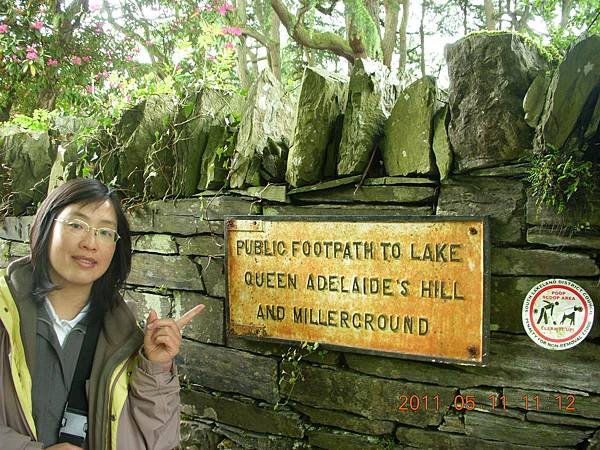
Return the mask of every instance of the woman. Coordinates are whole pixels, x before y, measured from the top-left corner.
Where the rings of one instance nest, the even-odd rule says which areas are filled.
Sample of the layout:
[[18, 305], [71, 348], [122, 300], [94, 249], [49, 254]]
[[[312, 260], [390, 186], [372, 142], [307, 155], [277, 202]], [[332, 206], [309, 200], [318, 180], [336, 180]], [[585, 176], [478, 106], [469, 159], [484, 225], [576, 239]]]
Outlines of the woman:
[[173, 359], [179, 351], [181, 340], [180, 330], [205, 306], [198, 305], [177, 321], [158, 318], [153, 310], [148, 317], [145, 331], [141, 330], [119, 293], [129, 272], [131, 260], [131, 244], [128, 224], [116, 195], [96, 179], [81, 179], [68, 182], [51, 192], [39, 208], [31, 229], [31, 256], [12, 262], [0, 277], [0, 450], [35, 449], [71, 450], [76, 449], [104, 450], [171, 449], [179, 444], [179, 386]]

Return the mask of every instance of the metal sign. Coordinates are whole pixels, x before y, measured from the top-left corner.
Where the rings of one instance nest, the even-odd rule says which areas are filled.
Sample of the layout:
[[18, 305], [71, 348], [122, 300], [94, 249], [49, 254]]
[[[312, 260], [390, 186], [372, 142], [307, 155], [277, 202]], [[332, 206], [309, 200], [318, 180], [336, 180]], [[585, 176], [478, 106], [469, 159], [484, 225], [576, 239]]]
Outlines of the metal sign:
[[227, 313], [228, 333], [243, 337], [287, 342], [298, 341], [318, 342], [332, 348], [415, 359], [485, 365], [487, 360], [487, 339], [489, 332], [489, 276], [488, 227], [486, 218], [434, 217], [383, 217], [263, 216], [227, 217], [225, 229], [227, 268]]

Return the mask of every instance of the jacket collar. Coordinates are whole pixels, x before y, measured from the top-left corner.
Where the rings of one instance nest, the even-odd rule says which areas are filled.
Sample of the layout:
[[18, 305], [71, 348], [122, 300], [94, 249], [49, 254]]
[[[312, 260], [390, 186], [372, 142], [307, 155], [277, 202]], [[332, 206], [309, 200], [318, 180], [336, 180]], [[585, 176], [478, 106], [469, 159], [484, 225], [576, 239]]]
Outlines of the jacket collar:
[[37, 305], [31, 294], [32, 288], [32, 268], [30, 258], [31, 257], [27, 256], [11, 262], [7, 268], [6, 275], [7, 283], [17, 307], [21, 324], [20, 328], [21, 338], [23, 343], [27, 364], [31, 373], [35, 370], [34, 362], [35, 360], [37, 317]]

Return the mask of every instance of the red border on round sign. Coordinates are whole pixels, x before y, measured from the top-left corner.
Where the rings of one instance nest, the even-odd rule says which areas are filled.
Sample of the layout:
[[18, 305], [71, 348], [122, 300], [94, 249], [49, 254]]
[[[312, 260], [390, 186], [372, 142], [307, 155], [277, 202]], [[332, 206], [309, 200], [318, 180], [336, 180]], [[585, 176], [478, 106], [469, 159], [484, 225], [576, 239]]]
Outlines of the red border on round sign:
[[[592, 327], [594, 314], [594, 306], [590, 297], [585, 290], [575, 283], [569, 280], [559, 279], [549, 279], [536, 284], [528, 293], [524, 301], [522, 311], [522, 318], [524, 329], [532, 340], [537, 344], [545, 348], [555, 350], [561, 350], [570, 348], [581, 342], [589, 333]], [[543, 293], [552, 289], [558, 289], [565, 290], [574, 295], [576, 300], [580, 301], [583, 314], [583, 318], [578, 326], [577, 330], [571, 333], [567, 337], [556, 338], [549, 336], [538, 328], [537, 324], [534, 318], [534, 312], [538, 311], [535, 306], [537, 301]], [[553, 326], [562, 327], [562, 322], [559, 326], [555, 323], [548, 325], [547, 315], [544, 311], [543, 315], [546, 326]], [[578, 310], [572, 306], [567, 309], [573, 308], [573, 317]], [[541, 312], [537, 322], [542, 321], [542, 312]], [[550, 309], [551, 319], [554, 310]], [[546, 308], [554, 308], [550, 305]], [[556, 301], [555, 305], [560, 304]]]

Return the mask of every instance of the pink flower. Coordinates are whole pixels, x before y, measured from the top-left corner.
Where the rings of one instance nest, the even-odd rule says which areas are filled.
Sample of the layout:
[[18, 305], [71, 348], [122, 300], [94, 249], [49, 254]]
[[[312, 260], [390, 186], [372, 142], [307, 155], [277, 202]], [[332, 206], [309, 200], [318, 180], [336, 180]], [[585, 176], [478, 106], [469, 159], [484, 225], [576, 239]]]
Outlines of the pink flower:
[[95, 12], [101, 9], [101, 2], [97, 1], [91, 1], [89, 5], [89, 11], [91, 12]]
[[46, 63], [49, 66], [57, 66], [59, 64], [58, 60], [51, 58], [47, 60]]
[[9, 28], [10, 27], [6, 24], [0, 24], [0, 33], [4, 33], [8, 32]]
[[39, 20], [36, 20], [31, 26], [31, 28], [38, 30], [42, 29], [44, 26], [43, 22]]
[[31, 60], [36, 60], [38, 59], [38, 55], [37, 52], [33, 51], [28, 51], [26, 54], [26, 59]]
[[225, 48], [230, 50], [234, 49], [234, 44], [232, 42], [228, 42], [225, 44]]
[[148, 40], [145, 41], [145, 44], [148, 46], [153, 45], [153, 41], [148, 39]]
[[228, 11], [233, 11], [234, 9], [233, 5], [229, 3], [225, 3], [217, 7], [217, 12], [222, 15], [224, 16], [226, 15]]
[[127, 61], [131, 61], [133, 60], [133, 56], [132, 55], [128, 55], [126, 58]]
[[100, 76], [104, 78], [108, 78], [109, 76], [109, 75], [108, 71], [105, 70], [98, 74], [100, 75]]
[[81, 57], [77, 56], [72, 56], [70, 60], [73, 65], [77, 65], [78, 66], [82, 64], [82, 60]]
[[82, 60], [84, 61], [82, 62], [88, 62], [92, 59], [91, 58], [90, 56], [83, 56]]
[[239, 36], [242, 34], [242, 29], [239, 27], [224, 26], [223, 28], [222, 26], [222, 33], [226, 35], [228, 34], [232, 35]]
[[108, 65], [112, 65], [113, 64], [113, 60], [111, 59], [109, 59], [106, 61]]
[[92, 85], [87, 85], [86, 88], [85, 88], [88, 93], [93, 94], [94, 94], [95, 90], [94, 86]]
[[214, 55], [209, 55], [208, 58], [208, 60], [213, 61], [217, 60], [216, 59], [216, 56]]

